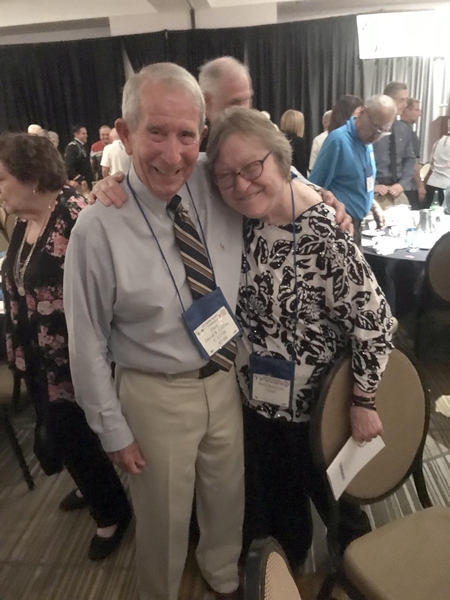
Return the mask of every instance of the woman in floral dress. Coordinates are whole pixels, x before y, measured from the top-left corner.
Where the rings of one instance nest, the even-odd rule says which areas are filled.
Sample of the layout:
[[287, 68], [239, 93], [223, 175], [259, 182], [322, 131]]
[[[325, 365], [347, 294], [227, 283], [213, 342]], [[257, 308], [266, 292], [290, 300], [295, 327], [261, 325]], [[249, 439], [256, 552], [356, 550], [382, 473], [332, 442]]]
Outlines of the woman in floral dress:
[[18, 217], [2, 270], [2, 280], [5, 310], [7, 351], [9, 365], [24, 377], [28, 391], [36, 410], [36, 423], [35, 452], [45, 472], [52, 475], [66, 467], [79, 489], [70, 493], [59, 506], [64, 509], [78, 508], [87, 505], [97, 525], [97, 531], [91, 541], [88, 556], [93, 560], [101, 560], [110, 554], [120, 543], [131, 517], [131, 509], [122, 485], [109, 459], [103, 450], [97, 437], [88, 426], [83, 412], [76, 402], [71, 378], [68, 351], [68, 338], [63, 301], [63, 279], [65, 254], [70, 235], [79, 213], [85, 205], [84, 200], [70, 187], [65, 185], [67, 177], [63, 161], [56, 149], [46, 138], [21, 134], [3, 134], [0, 138], [0, 198], [7, 213]]

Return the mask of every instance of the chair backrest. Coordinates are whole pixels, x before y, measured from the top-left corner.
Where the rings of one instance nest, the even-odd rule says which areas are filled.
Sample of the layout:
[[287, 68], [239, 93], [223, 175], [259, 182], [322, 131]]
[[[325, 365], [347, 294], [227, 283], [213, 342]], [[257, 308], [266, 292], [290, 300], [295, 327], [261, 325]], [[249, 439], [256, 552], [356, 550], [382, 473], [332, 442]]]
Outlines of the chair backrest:
[[425, 163], [420, 169], [420, 175], [422, 180], [424, 180], [429, 171], [431, 167], [430, 163]]
[[255, 540], [252, 544], [246, 561], [244, 591], [244, 600], [301, 600], [301, 597], [282, 548], [274, 538], [269, 537], [265, 539]]
[[[428, 428], [430, 407], [428, 391], [414, 364], [402, 350], [395, 348], [391, 354], [376, 395], [377, 410], [384, 428], [383, 439], [386, 445], [380, 453], [361, 470], [346, 489], [346, 496], [355, 501], [366, 504], [377, 501], [389, 495], [399, 488], [412, 472], [417, 460], [421, 459]], [[328, 467], [351, 435], [349, 416], [349, 403], [353, 388], [353, 379], [351, 365], [351, 358], [347, 356], [342, 358], [333, 368], [326, 379], [311, 418], [311, 445], [315, 459], [321, 467]]]
[[13, 397], [14, 387], [14, 379], [13, 374], [6, 363], [0, 361], [0, 404], [8, 404], [12, 401]]
[[450, 303], [450, 232], [440, 238], [435, 244], [431, 250], [427, 258], [427, 278], [430, 286], [434, 293], [441, 299]]

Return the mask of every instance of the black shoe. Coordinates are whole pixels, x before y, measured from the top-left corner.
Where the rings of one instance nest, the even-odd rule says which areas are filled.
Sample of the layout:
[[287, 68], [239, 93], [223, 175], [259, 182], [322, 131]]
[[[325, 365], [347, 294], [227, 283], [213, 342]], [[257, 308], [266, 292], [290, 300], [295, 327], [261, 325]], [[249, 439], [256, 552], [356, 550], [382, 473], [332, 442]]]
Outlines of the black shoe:
[[132, 513], [131, 510], [121, 519], [117, 526], [116, 530], [113, 535], [107, 538], [100, 537], [97, 534], [92, 537], [88, 554], [90, 560], [95, 561], [102, 561], [113, 553], [117, 548], [119, 546], [122, 539], [132, 518]]
[[86, 502], [84, 497], [79, 497], [76, 492], [79, 491], [76, 489], [72, 491], [68, 495], [64, 497], [62, 501], [60, 502], [59, 507], [62, 511], [68, 512], [86, 507]]

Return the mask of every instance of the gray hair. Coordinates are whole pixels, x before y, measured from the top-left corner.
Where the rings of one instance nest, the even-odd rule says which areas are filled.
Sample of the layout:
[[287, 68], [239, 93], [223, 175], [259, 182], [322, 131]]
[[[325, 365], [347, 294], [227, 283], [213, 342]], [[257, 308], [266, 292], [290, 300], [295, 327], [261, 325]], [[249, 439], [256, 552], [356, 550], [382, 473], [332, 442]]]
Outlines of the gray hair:
[[53, 131], [49, 131], [48, 134], [48, 138], [57, 148], [59, 145], [59, 134]]
[[209, 61], [199, 68], [199, 84], [203, 94], [213, 94], [217, 92], [224, 77], [231, 74], [235, 74], [240, 72], [245, 74], [249, 79], [251, 81], [250, 75], [247, 67], [238, 60], [230, 56], [225, 56]]
[[122, 115], [130, 130], [133, 131], [137, 129], [140, 118], [140, 93], [142, 88], [146, 83], [161, 84], [184, 91], [191, 96], [199, 110], [199, 133], [202, 133], [205, 123], [205, 104], [203, 95], [197, 82], [193, 76], [185, 69], [173, 63], [165, 62], [148, 65], [143, 68], [137, 73], [133, 74], [127, 81], [123, 89], [122, 102]]
[[212, 173], [223, 143], [233, 134], [242, 134], [247, 137], [256, 137], [271, 152], [283, 178], [289, 181], [291, 178], [290, 171], [292, 159], [292, 148], [285, 135], [280, 131], [262, 114], [258, 110], [239, 107], [233, 107], [226, 110], [215, 119], [211, 127], [206, 153], [209, 160], [209, 168]]
[[325, 128], [325, 123], [329, 122], [331, 118], [332, 112], [332, 110], [328, 110], [323, 114], [322, 119], [322, 123]]
[[389, 96], [381, 94], [383, 95], [375, 95], [370, 98], [365, 104], [367, 111], [370, 115], [381, 112], [391, 112], [396, 115], [397, 111], [397, 107], [395, 101]]

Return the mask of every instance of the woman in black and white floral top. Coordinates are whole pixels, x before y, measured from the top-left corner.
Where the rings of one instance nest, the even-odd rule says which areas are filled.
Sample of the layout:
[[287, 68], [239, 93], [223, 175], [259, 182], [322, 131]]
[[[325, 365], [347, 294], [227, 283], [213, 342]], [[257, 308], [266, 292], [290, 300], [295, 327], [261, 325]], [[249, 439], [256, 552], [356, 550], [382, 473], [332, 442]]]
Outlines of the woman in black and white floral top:
[[[244, 333], [235, 362], [243, 398], [246, 463], [246, 511], [244, 527], [244, 551], [254, 538], [273, 535], [281, 542], [293, 567], [300, 565], [306, 557], [312, 538], [312, 527], [309, 498], [313, 500], [322, 516], [326, 520], [325, 502], [319, 478], [314, 475], [308, 444], [308, 424], [311, 408], [318, 396], [323, 375], [343, 351], [351, 345], [354, 382], [353, 398], [349, 398], [352, 433], [357, 441], [368, 441], [382, 433], [382, 425], [375, 409], [375, 393], [390, 353], [393, 322], [389, 307], [368, 265], [350, 236], [335, 225], [334, 214], [311, 188], [290, 179], [291, 150], [287, 139], [256, 111], [245, 109], [230, 109], [213, 123], [207, 151], [213, 179], [226, 203], [245, 216], [243, 265], [237, 315]], [[359, 509], [342, 502], [340, 532], [343, 545], [369, 528], [367, 518]]]
[[[298, 215], [295, 221], [298, 307], [295, 299], [292, 225], [275, 226], [256, 220], [247, 220], [245, 228], [245, 251], [237, 313], [244, 334], [236, 361], [238, 376], [245, 403], [263, 415], [272, 418], [281, 418], [289, 422], [305, 422], [309, 420], [311, 406], [319, 392], [318, 386], [326, 370], [351, 342], [353, 375], [359, 391], [374, 395], [387, 359], [392, 322], [389, 308], [368, 265], [349, 236], [335, 226], [332, 212], [322, 201]], [[288, 360], [295, 360], [294, 401], [291, 408], [279, 409], [272, 404], [253, 402], [249, 393], [248, 361], [253, 348], [260, 352], [268, 352]]]

